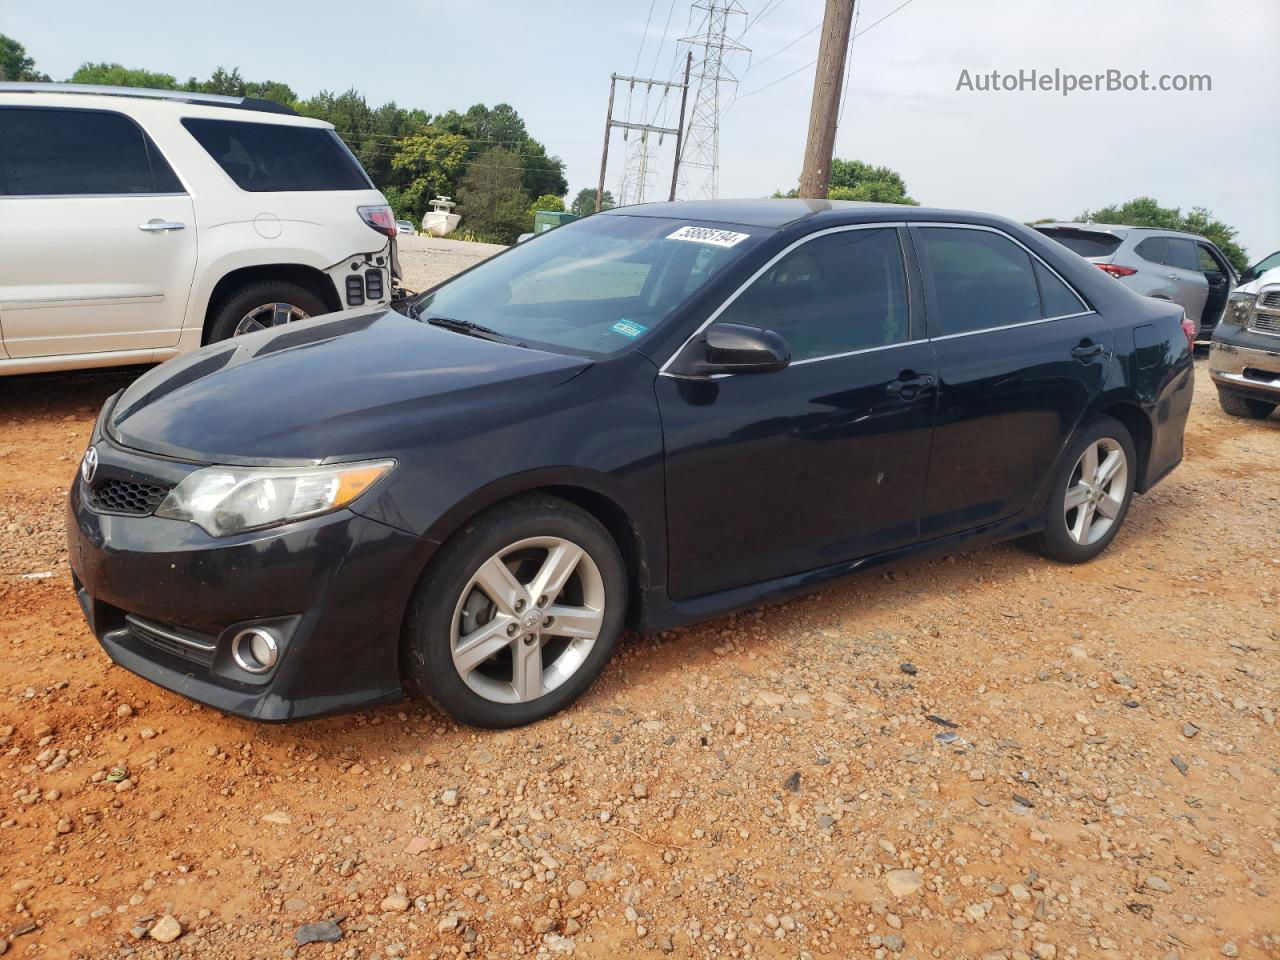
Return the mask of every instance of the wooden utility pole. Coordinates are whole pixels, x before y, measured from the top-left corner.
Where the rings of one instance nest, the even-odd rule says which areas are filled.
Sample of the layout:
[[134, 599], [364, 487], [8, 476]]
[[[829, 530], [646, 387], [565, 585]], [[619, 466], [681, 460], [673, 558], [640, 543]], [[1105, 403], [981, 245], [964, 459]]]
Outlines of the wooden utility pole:
[[595, 202], [595, 212], [601, 212], [602, 208], [606, 173], [609, 142], [612, 124], [612, 112], [617, 76], [612, 74], [609, 95], [601, 165]]
[[826, 0], [825, 12], [812, 98], [807, 140], [799, 186], [799, 196], [806, 198], [827, 198], [841, 90], [845, 68], [855, 0]]
[[691, 50], [687, 55], [686, 68], [684, 75], [684, 81], [681, 92], [681, 102], [675, 144], [675, 157], [669, 196], [669, 201], [675, 201], [681, 156], [687, 97], [693, 57]]

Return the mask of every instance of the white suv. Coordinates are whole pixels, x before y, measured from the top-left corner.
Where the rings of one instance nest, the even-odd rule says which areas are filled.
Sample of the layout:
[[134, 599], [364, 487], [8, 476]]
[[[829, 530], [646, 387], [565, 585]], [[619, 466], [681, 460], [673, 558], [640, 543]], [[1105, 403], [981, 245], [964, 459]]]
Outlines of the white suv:
[[390, 301], [395, 262], [395, 221], [386, 201], [331, 126], [267, 101], [179, 92], [60, 84], [0, 83], [0, 374], [157, 362], [206, 343], [317, 314]]

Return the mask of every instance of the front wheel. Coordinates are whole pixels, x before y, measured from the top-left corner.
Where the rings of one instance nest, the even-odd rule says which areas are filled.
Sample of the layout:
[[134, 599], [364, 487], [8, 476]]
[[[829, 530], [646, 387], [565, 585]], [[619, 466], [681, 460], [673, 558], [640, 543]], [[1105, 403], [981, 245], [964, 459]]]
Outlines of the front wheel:
[[605, 667], [622, 630], [627, 600], [627, 580], [620, 552], [607, 530], [591, 514], [554, 497], [532, 496], [504, 503], [479, 515], [445, 545], [424, 576], [411, 605], [405, 636], [407, 669], [413, 685], [453, 718], [479, 727], [504, 728], [535, 722], [565, 707], [585, 691]]
[[329, 312], [325, 303], [313, 292], [295, 283], [283, 281], [263, 281], [249, 284], [231, 293], [223, 302], [211, 320], [208, 330], [207, 342], [211, 343], [268, 329]]
[[1099, 555], [1114, 539], [1127, 514], [1132, 498], [1138, 463], [1131, 434], [1121, 422], [1109, 417], [1102, 417], [1092, 423], [1077, 436], [1063, 460], [1064, 465], [1049, 494], [1045, 527], [1038, 544], [1042, 553], [1059, 562], [1083, 563]]
[[1220, 405], [1225, 412], [1232, 416], [1253, 419], [1265, 419], [1276, 409], [1277, 404], [1245, 396], [1218, 388], [1218, 393]]

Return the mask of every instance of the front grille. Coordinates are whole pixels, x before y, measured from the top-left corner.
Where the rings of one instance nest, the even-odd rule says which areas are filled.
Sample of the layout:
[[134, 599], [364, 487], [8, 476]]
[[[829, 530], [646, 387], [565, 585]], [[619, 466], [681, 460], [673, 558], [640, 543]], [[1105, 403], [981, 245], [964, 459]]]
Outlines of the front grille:
[[208, 667], [212, 665], [216, 648], [215, 638], [193, 633], [184, 629], [158, 624], [130, 614], [125, 619], [131, 636], [151, 647], [164, 653]]
[[1257, 332], [1280, 336], [1280, 315], [1266, 314], [1255, 312], [1253, 318], [1249, 324], [1249, 328]]
[[1280, 308], [1280, 290], [1271, 290], [1263, 293], [1259, 300], [1259, 305], [1265, 307], [1276, 308]]
[[100, 481], [91, 488], [89, 500], [92, 508], [99, 511], [140, 516], [148, 515], [154, 512], [165, 498], [171, 488], [166, 486], [115, 479], [105, 479]]

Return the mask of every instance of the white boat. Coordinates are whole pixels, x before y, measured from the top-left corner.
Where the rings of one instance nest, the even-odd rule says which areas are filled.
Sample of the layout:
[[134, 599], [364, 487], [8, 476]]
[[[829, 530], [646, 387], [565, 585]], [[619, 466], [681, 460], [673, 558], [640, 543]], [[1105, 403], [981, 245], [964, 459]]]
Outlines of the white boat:
[[422, 220], [423, 232], [431, 236], [442, 237], [452, 232], [458, 225], [461, 219], [460, 215], [453, 212], [456, 203], [448, 197], [440, 196], [431, 201], [431, 211], [424, 213]]

